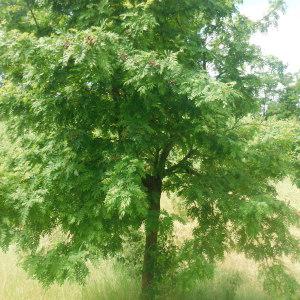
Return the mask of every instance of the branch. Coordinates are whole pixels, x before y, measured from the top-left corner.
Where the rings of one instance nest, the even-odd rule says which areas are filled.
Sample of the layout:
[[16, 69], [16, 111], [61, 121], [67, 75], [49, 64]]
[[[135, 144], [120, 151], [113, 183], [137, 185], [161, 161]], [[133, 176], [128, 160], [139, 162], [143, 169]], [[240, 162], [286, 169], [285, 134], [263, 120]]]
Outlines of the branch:
[[237, 120], [233, 126], [227, 129], [227, 131], [231, 131], [242, 127], [251, 126], [262, 126], [267, 128], [268, 127], [267, 125], [263, 123], [263, 121], [259, 123], [260, 122], [246, 123], [239, 123], [239, 120]]
[[201, 175], [198, 171], [194, 169], [190, 166], [184, 166], [183, 171], [182, 169], [182, 173], [185, 173], [189, 175], [197, 176], [201, 176]]
[[31, 6], [28, 0], [25, 1], [27, 5], [31, 15], [33, 19], [38, 31], [40, 31], [40, 27], [38, 23], [32, 8], [31, 7]]
[[158, 166], [160, 155], [159, 156], [160, 152], [160, 150], [158, 147], [155, 152], [154, 159], [154, 164], [155, 168]]
[[160, 153], [156, 167], [156, 171], [158, 174], [162, 174], [164, 170], [166, 161], [172, 149], [174, 144], [173, 142], [169, 142], [162, 150], [162, 152]]
[[173, 173], [177, 170], [183, 167], [188, 167], [184, 164], [186, 164], [190, 157], [191, 158], [195, 152], [195, 150], [194, 149], [190, 149], [187, 154], [176, 164], [170, 167], [164, 171], [164, 176], [169, 175]]

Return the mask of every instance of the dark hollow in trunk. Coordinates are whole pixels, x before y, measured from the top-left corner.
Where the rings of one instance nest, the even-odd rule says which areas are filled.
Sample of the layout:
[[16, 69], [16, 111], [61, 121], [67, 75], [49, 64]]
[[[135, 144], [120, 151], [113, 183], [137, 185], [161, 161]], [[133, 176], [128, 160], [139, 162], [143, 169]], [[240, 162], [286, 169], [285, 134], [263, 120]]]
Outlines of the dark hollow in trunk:
[[156, 268], [157, 257], [158, 253], [158, 236], [159, 228], [160, 206], [160, 201], [162, 189], [162, 179], [158, 176], [148, 176], [144, 183], [147, 189], [149, 206], [148, 213], [145, 225], [145, 229], [146, 239], [145, 243], [144, 256], [142, 276], [142, 299], [154, 299], [154, 292], [153, 287]]

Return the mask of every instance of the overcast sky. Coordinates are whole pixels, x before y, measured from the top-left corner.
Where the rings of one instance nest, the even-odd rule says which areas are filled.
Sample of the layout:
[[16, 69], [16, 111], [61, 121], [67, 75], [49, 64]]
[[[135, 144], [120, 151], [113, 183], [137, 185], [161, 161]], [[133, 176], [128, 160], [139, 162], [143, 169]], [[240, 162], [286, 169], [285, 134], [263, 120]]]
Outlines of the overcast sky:
[[[292, 72], [300, 71], [300, 0], [286, 0], [287, 8], [286, 13], [280, 17], [278, 28], [271, 29], [268, 33], [262, 34], [258, 34], [253, 37], [253, 42], [261, 47], [265, 54], [271, 54], [279, 57], [282, 61], [288, 65], [288, 70]], [[241, 11], [246, 15], [252, 19], [257, 19], [264, 15], [268, 6], [268, 0], [244, 0], [244, 3], [241, 8]]]

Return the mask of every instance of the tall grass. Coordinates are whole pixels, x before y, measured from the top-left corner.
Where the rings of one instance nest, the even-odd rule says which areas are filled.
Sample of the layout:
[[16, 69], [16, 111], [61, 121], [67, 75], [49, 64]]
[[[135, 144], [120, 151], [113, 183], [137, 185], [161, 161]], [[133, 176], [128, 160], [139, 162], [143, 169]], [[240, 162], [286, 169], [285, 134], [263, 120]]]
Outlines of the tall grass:
[[81, 288], [74, 284], [65, 284], [61, 287], [54, 285], [47, 290], [42, 287], [40, 283], [35, 280], [28, 278], [26, 273], [18, 266], [17, 262], [17, 258], [12, 247], [6, 254], [0, 252], [0, 299], [3, 300], [50, 300], [54, 300], [59, 299], [64, 300], [75, 299], [82, 299], [81, 294]]
[[96, 269], [91, 266], [89, 278], [84, 286], [80, 286], [76, 284], [66, 283], [60, 286], [55, 284], [48, 288], [44, 288], [38, 281], [28, 278], [27, 274], [18, 266], [15, 252], [12, 247], [7, 253], [0, 252], [0, 300], [77, 300], [81, 299], [94, 300], [98, 299], [109, 300], [120, 299], [129, 300], [138, 298], [139, 290], [139, 284], [134, 278], [130, 276], [119, 266], [112, 260], [101, 261]]
[[[61, 286], [54, 285], [47, 289], [43, 288], [41, 284], [35, 280], [28, 278], [26, 274], [18, 265], [14, 249], [12, 248], [6, 253], [0, 252], [0, 300], [93, 300], [133, 300], [138, 299], [140, 281], [135, 278], [133, 274], [128, 274], [122, 267], [111, 260], [101, 261], [97, 267], [91, 267], [91, 272], [85, 286], [80, 286], [75, 284], [67, 283]], [[257, 268], [254, 262], [248, 260], [243, 256], [232, 253], [227, 256], [226, 260], [219, 265], [214, 279], [206, 282], [201, 282], [192, 290], [187, 294], [183, 295], [174, 293], [171, 298], [174, 299], [228, 300], [234, 299], [239, 300], [256, 300], [258, 299], [267, 300], [271, 298], [263, 292], [261, 284], [257, 276]], [[300, 210], [300, 190], [295, 187], [287, 180], [276, 186], [281, 199], [290, 203], [295, 207]], [[178, 228], [179, 239], [185, 239], [190, 235], [192, 224], [184, 227]], [[291, 263], [287, 261], [287, 265], [300, 283], [300, 264]], [[165, 209], [172, 209], [171, 204], [165, 197], [164, 202]], [[300, 230], [293, 229], [296, 234], [300, 236]], [[300, 299], [300, 295], [296, 295], [294, 299]]]

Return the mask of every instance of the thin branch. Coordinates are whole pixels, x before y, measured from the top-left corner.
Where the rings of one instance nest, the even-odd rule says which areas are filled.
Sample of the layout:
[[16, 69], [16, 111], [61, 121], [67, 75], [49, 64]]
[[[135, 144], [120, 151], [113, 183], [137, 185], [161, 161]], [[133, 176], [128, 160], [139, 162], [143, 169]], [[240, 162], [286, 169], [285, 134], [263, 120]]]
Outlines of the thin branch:
[[260, 126], [265, 127], [267, 128], [268, 126], [262, 122], [260, 123], [256, 122], [250, 123], [239, 123], [237, 120], [233, 126], [227, 129], [227, 131], [231, 131], [242, 127], [251, 126]]
[[158, 147], [155, 152], [154, 159], [154, 163], [155, 169], [158, 165], [160, 156], [160, 150]]
[[164, 170], [166, 161], [174, 145], [174, 143], [173, 142], [169, 142], [162, 150], [159, 156], [158, 162], [156, 166], [156, 172], [161, 175], [163, 175], [162, 174]]
[[40, 31], [40, 27], [37, 20], [33, 10], [29, 2], [30, 1], [25, 1], [27, 5], [31, 15], [33, 19], [38, 31]]
[[185, 168], [187, 167], [186, 164], [190, 158], [194, 155], [195, 152], [194, 149], [190, 149], [187, 154], [176, 164], [170, 167], [164, 171], [164, 176], [169, 175], [173, 173], [177, 170], [181, 168]]
[[190, 174], [188, 175], [200, 176], [200, 173], [196, 170], [189, 166], [185, 166], [184, 170], [183, 168], [183, 173]]

